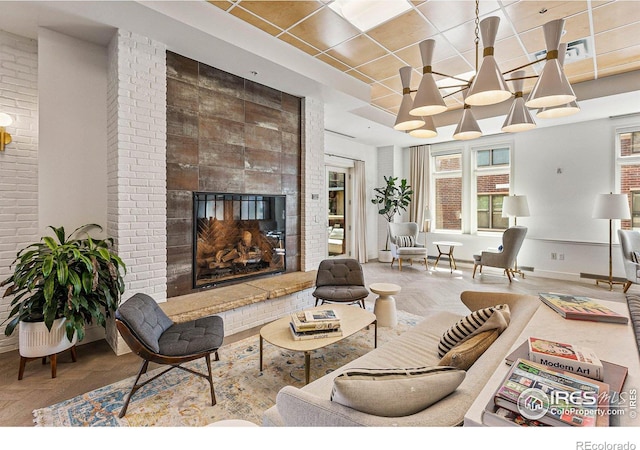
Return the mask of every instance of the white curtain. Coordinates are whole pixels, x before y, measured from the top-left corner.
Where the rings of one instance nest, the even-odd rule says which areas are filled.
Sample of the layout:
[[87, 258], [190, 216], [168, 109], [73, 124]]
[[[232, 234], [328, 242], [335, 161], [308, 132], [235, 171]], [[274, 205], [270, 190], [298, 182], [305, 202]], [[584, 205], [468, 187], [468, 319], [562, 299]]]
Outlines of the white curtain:
[[425, 210], [429, 205], [429, 169], [430, 149], [429, 145], [410, 147], [410, 178], [409, 183], [414, 191], [409, 210], [409, 220], [418, 223], [420, 231], [427, 231], [426, 224]]
[[351, 221], [354, 230], [355, 250], [355, 257], [360, 263], [364, 263], [368, 262], [366, 243], [366, 216], [367, 212], [366, 203], [366, 189], [365, 162], [356, 160], [354, 163], [354, 193], [353, 197], [354, 207], [354, 214], [355, 220]]

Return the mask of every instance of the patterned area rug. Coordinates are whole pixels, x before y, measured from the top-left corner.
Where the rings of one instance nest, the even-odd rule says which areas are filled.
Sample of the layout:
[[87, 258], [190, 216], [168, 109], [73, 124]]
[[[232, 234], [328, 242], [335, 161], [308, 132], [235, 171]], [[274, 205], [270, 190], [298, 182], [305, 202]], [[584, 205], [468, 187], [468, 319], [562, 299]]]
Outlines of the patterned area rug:
[[[264, 342], [264, 371], [259, 372], [259, 339], [257, 335], [222, 347], [219, 351], [220, 361], [212, 363], [214, 385], [217, 402], [216, 406], [211, 406], [209, 386], [206, 380], [179, 369], [175, 369], [153, 381], [135, 393], [123, 419], [117, 417], [135, 377], [126, 379], [45, 408], [33, 410], [35, 426], [53, 426], [57, 427], [84, 426], [142, 427], [151, 426], [203, 426], [220, 420], [242, 419], [261, 425], [263, 411], [274, 405], [277, 392], [286, 385], [304, 386], [304, 353], [287, 351]], [[312, 381], [370, 351], [373, 347], [373, 327], [355, 334], [335, 344], [312, 353], [310, 374]], [[420, 321], [421, 317], [398, 311], [399, 324], [396, 328], [378, 327], [378, 346], [382, 345], [405, 331]], [[189, 363], [193, 369], [206, 373], [206, 365], [203, 359]], [[148, 373], [148, 378], [164, 369], [160, 367]]]

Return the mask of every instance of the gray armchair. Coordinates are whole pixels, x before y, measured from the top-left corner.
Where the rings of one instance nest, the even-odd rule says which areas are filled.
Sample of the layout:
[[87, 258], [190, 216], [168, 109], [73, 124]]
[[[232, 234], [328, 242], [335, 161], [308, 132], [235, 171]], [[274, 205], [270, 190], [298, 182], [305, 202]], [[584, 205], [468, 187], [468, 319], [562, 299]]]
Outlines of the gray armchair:
[[632, 284], [640, 284], [640, 259], [637, 258], [640, 257], [640, 232], [629, 230], [618, 230], [618, 234], [625, 272], [626, 277], [626, 281], [624, 285], [623, 292], [626, 293]]
[[425, 264], [425, 268], [428, 269], [427, 256], [427, 249], [422, 243], [418, 243], [419, 229], [418, 224], [414, 222], [396, 223], [390, 222], [388, 226], [392, 258], [391, 267], [397, 259], [398, 260], [400, 272], [402, 269], [402, 259], [408, 259], [412, 263], [414, 259], [423, 259]]
[[350, 304], [357, 303], [365, 310], [365, 304], [364, 300], [369, 294], [369, 290], [365, 287], [364, 276], [361, 264], [356, 259], [342, 258], [322, 260], [318, 269], [316, 280], [316, 288], [312, 294], [316, 299], [316, 306], [325, 302], [334, 303], [345, 303]]
[[527, 231], [526, 227], [517, 226], [509, 228], [503, 233], [502, 242], [502, 250], [498, 252], [482, 251], [480, 255], [474, 255], [474, 261], [473, 278], [475, 278], [476, 270], [479, 266], [482, 273], [482, 267], [485, 266], [503, 268], [510, 282], [512, 281], [512, 271], [518, 254], [525, 238]]

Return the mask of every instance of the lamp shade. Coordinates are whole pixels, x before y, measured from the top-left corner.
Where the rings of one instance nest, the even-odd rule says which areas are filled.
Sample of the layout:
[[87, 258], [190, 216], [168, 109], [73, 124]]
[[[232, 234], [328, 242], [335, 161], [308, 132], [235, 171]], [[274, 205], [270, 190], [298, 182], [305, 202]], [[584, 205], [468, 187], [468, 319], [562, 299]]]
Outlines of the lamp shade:
[[524, 103], [523, 93], [524, 71], [517, 71], [513, 74], [515, 78], [521, 78], [512, 81], [515, 93], [515, 97], [513, 101], [509, 112], [502, 127], [502, 132], [518, 132], [531, 130], [536, 127], [535, 121], [534, 120]]
[[431, 39], [420, 42], [419, 47], [423, 64], [423, 76], [415, 96], [410, 114], [416, 116], [428, 116], [438, 114], [447, 110], [447, 107], [439, 91], [432, 73], [432, 62], [435, 45], [435, 40]]
[[[541, 109], [536, 113], [536, 117], [545, 119], [550, 118], [556, 118], [569, 116], [579, 112], [580, 108], [575, 100], [569, 103], [560, 105], [545, 107]], [[567, 47], [567, 43], [562, 43], [559, 50], [558, 59], [561, 68], [564, 68], [564, 60], [566, 55]]]
[[422, 126], [426, 123], [421, 118], [410, 115], [409, 111], [412, 109], [413, 103], [410, 91], [410, 82], [412, 69], [410, 66], [406, 66], [399, 69], [400, 76], [403, 88], [403, 95], [397, 117], [395, 122], [394, 129], [401, 131], [408, 131]]
[[503, 200], [502, 209], [502, 217], [526, 217], [530, 216], [528, 204], [526, 196], [522, 195], [514, 195], [510, 196], [505, 196]]
[[435, 126], [433, 118], [430, 116], [425, 116], [421, 118], [424, 120], [425, 124], [418, 128], [409, 131], [409, 134], [414, 137], [421, 138], [430, 138], [438, 136], [437, 130]]
[[547, 48], [547, 59], [540, 75], [534, 87], [525, 103], [527, 107], [534, 108], [540, 108], [560, 105], [568, 103], [576, 100], [576, 96], [564, 73], [558, 58], [560, 44], [564, 23], [564, 19], [559, 19], [548, 22], [543, 26], [545, 41]]
[[6, 113], [0, 113], [0, 126], [4, 127], [9, 126], [13, 123], [13, 121], [10, 115]]
[[492, 105], [509, 99], [512, 95], [508, 88], [501, 72], [493, 55], [493, 50], [500, 20], [500, 18], [494, 16], [483, 19], [479, 24], [484, 48], [484, 55], [477, 73], [471, 85], [467, 96], [466, 103], [473, 106]]
[[594, 206], [592, 217], [598, 219], [631, 219], [628, 196], [625, 194], [611, 194], [598, 194]]
[[457, 126], [453, 135], [453, 138], [457, 140], [468, 140], [478, 138], [483, 135], [482, 134], [481, 130], [469, 106], [465, 104], [460, 122]]

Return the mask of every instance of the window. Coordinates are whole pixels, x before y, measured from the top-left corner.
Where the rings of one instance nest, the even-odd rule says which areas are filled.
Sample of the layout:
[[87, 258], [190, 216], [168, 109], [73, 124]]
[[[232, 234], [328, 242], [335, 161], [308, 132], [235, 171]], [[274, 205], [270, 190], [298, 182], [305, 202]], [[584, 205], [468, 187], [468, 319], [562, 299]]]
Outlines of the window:
[[435, 228], [439, 230], [445, 230], [462, 231], [462, 222], [461, 218], [462, 210], [462, 153], [451, 153], [453, 154], [439, 155], [434, 157], [435, 205]]
[[509, 195], [510, 179], [510, 148], [497, 148], [495, 149], [484, 149], [475, 151], [475, 157], [476, 165], [475, 169], [476, 203], [476, 225], [478, 230], [486, 231], [503, 230], [509, 227], [509, 217], [502, 217], [502, 205], [504, 197]]
[[622, 229], [640, 228], [640, 130], [623, 130], [617, 132], [616, 137], [617, 159], [617, 175], [620, 193], [629, 194], [632, 220], [624, 220], [620, 223]]

